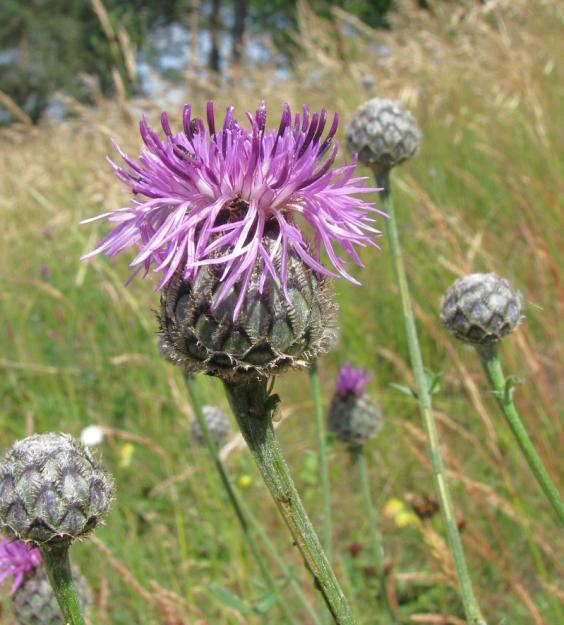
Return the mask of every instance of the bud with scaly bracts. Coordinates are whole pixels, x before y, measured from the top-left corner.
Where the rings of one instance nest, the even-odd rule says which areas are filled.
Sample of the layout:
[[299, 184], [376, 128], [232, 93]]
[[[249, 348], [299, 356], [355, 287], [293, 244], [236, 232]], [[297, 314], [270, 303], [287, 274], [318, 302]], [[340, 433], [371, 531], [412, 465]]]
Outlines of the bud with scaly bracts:
[[486, 274], [477, 273], [465, 276], [455, 281], [442, 300], [441, 309], [441, 319], [448, 331], [461, 341], [477, 345], [482, 345], [497, 342], [516, 329], [522, 319], [523, 299], [521, 293], [511, 287], [508, 281], [492, 273]]
[[418, 148], [421, 140], [421, 134], [414, 118], [398, 101], [376, 98], [366, 102], [359, 107], [346, 130], [347, 149], [352, 153], [357, 153], [360, 161], [371, 167], [377, 175], [388, 172], [391, 168], [406, 161], [414, 155]]
[[368, 373], [362, 369], [353, 367], [351, 363], [346, 363], [340, 369], [337, 383], [337, 387], [330, 406], [328, 416], [328, 430], [335, 435], [337, 439], [352, 448], [360, 447], [371, 437], [376, 434], [381, 426], [381, 413], [370, 397], [363, 391], [363, 387], [371, 380], [372, 374]]
[[66, 434], [51, 433], [31, 436], [15, 443], [0, 464], [0, 531], [9, 537], [18, 539], [36, 546], [47, 544], [69, 543], [74, 539], [85, 536], [101, 523], [109, 509], [113, 496], [113, 481], [101, 465], [83, 445]]

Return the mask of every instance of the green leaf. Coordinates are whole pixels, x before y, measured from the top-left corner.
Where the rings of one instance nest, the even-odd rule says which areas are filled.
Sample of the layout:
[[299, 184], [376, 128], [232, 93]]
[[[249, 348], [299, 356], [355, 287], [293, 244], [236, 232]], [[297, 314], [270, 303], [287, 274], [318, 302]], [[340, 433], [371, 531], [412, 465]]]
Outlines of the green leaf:
[[277, 595], [273, 594], [270, 594], [263, 597], [257, 601], [255, 611], [261, 614], [264, 614], [269, 611], [272, 606], [276, 603], [277, 599]]
[[210, 583], [209, 590], [210, 594], [224, 606], [234, 610], [242, 615], [249, 615], [256, 614], [257, 610], [243, 601], [235, 594], [229, 590], [214, 583]]
[[389, 385], [403, 394], [408, 396], [413, 399], [417, 399], [417, 395], [416, 392], [409, 387], [401, 384], [394, 383], [390, 383]]

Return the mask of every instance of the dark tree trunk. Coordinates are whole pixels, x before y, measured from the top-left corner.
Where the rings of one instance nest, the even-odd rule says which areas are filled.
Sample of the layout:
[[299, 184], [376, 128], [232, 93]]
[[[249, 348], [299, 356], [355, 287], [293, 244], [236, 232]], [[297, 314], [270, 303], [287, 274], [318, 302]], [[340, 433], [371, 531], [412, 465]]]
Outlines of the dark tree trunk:
[[210, 33], [211, 37], [211, 47], [209, 61], [209, 66], [212, 71], [219, 73], [220, 71], [220, 18], [221, 0], [212, 0], [211, 5]]
[[232, 60], [234, 65], [240, 65], [242, 60], [247, 11], [248, 5], [248, 0], [234, 0], [234, 19], [232, 35]]

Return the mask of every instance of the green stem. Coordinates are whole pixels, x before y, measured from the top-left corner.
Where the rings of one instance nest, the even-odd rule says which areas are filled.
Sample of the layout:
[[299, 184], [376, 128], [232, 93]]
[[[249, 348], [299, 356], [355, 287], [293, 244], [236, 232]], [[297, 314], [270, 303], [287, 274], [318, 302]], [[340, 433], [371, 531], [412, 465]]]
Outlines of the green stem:
[[441, 452], [437, 426], [433, 412], [417, 332], [399, 238], [394, 207], [390, 192], [389, 173], [377, 175], [377, 185], [383, 188], [384, 209], [387, 213], [386, 228], [400, 294], [409, 353], [417, 391], [417, 399], [428, 441], [437, 493], [439, 499], [451, 552], [453, 556], [465, 612], [469, 625], [486, 625], [482, 616], [474, 594], [464, 554], [463, 547], [454, 513], [451, 496]]
[[242, 433], [254, 457], [255, 461], [272, 496], [290, 531], [292, 536], [304, 559], [305, 565], [313, 576], [316, 584], [322, 595], [336, 625], [355, 625], [356, 622], [349, 605], [336, 579], [302, 503], [291, 477], [272, 425], [272, 412], [276, 406], [278, 397], [269, 395], [267, 388], [267, 379], [248, 382], [225, 382], [226, 392]]
[[332, 560], [332, 526], [330, 493], [326, 438], [325, 428], [318, 371], [315, 362], [311, 367], [309, 371], [312, 399], [314, 406], [317, 436], [319, 475], [322, 493], [323, 509], [323, 545], [327, 559], [331, 564]]
[[249, 527], [248, 521], [242, 508], [241, 501], [219, 455], [217, 446], [210, 433], [205, 420], [195, 378], [191, 374], [186, 374], [185, 378], [195, 415], [203, 434], [205, 441], [223, 485], [242, 529], [245, 540], [255, 559], [268, 588], [277, 598], [277, 603], [287, 624], [294, 625], [295, 622], [286, 604], [283, 600], [272, 576], [268, 565], [261, 552]]
[[378, 529], [378, 523], [377, 514], [373, 504], [369, 479], [363, 446], [351, 448], [350, 452], [358, 470], [363, 500], [364, 509], [369, 523], [371, 545], [380, 583], [380, 595], [389, 619], [389, 624], [395, 625], [397, 622], [394, 612], [390, 603], [387, 590], [387, 577], [385, 566], [383, 543], [382, 538]]
[[508, 386], [502, 368], [496, 343], [477, 347], [481, 362], [498, 404], [530, 467], [538, 482], [556, 513], [560, 521], [564, 526], [564, 504], [543, 463], [526, 431], [513, 401], [512, 390]]
[[64, 544], [55, 546], [47, 545], [40, 546], [40, 550], [45, 570], [61, 610], [65, 625], [86, 625], [81, 613], [81, 609], [76, 592], [70, 568], [69, 552], [69, 544]]

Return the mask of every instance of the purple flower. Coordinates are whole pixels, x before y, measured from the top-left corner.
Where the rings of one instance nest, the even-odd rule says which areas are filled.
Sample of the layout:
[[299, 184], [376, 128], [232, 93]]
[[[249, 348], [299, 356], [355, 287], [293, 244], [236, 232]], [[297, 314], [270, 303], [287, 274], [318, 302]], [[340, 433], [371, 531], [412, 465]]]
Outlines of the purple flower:
[[[127, 167], [110, 162], [118, 178], [127, 185], [135, 196], [128, 207], [110, 211], [86, 222], [106, 217], [116, 225], [85, 258], [101, 253], [113, 256], [132, 246], [139, 250], [131, 265], [135, 269], [130, 280], [143, 268], [145, 277], [150, 270], [163, 273], [157, 288], [163, 288], [178, 270], [183, 271], [183, 280], [193, 279], [202, 265], [221, 265], [223, 285], [214, 306], [218, 305], [237, 282], [241, 281], [240, 296], [233, 314], [236, 318], [257, 260], [264, 261], [261, 289], [269, 276], [280, 284], [287, 298], [288, 255], [291, 249], [315, 272], [333, 277], [341, 276], [359, 284], [346, 270], [346, 261], [337, 254], [336, 245], [356, 264], [362, 265], [357, 248], [375, 244], [380, 232], [373, 225], [372, 213], [380, 213], [372, 204], [354, 196], [378, 191], [363, 185], [364, 178], [353, 177], [357, 161], [333, 169], [338, 147], [333, 140], [339, 123], [336, 113], [326, 135], [327, 110], [311, 114], [307, 108], [293, 116], [289, 106], [285, 105], [278, 129], [267, 129], [265, 102], [261, 103], [255, 114], [246, 113], [251, 128], [245, 129], [235, 120], [233, 107], [228, 107], [222, 124], [216, 126], [212, 101], [207, 104], [207, 128], [201, 119], [191, 117], [191, 106], [184, 106], [182, 132], [173, 135], [166, 113], [161, 115], [161, 122], [165, 137], [162, 141], [143, 118], [139, 130], [144, 142], [139, 159], [135, 161], [114, 144]], [[309, 246], [301, 231], [307, 225], [314, 235], [313, 246]], [[277, 243], [268, 250], [263, 242], [265, 232], [274, 237]], [[333, 268], [326, 269], [319, 260], [323, 249]], [[278, 253], [282, 262], [273, 263]]]
[[373, 378], [373, 374], [368, 372], [361, 368], [356, 368], [350, 363], [345, 363], [340, 369], [338, 374], [336, 392], [339, 394], [344, 395], [348, 393], [353, 393], [358, 396], [362, 391], [362, 387], [368, 383]]
[[8, 577], [13, 576], [13, 582], [9, 595], [13, 595], [22, 584], [24, 579], [25, 574], [41, 564], [41, 556], [38, 548], [29, 548], [23, 541], [11, 541], [5, 538], [0, 538], [0, 585], [4, 583]]

